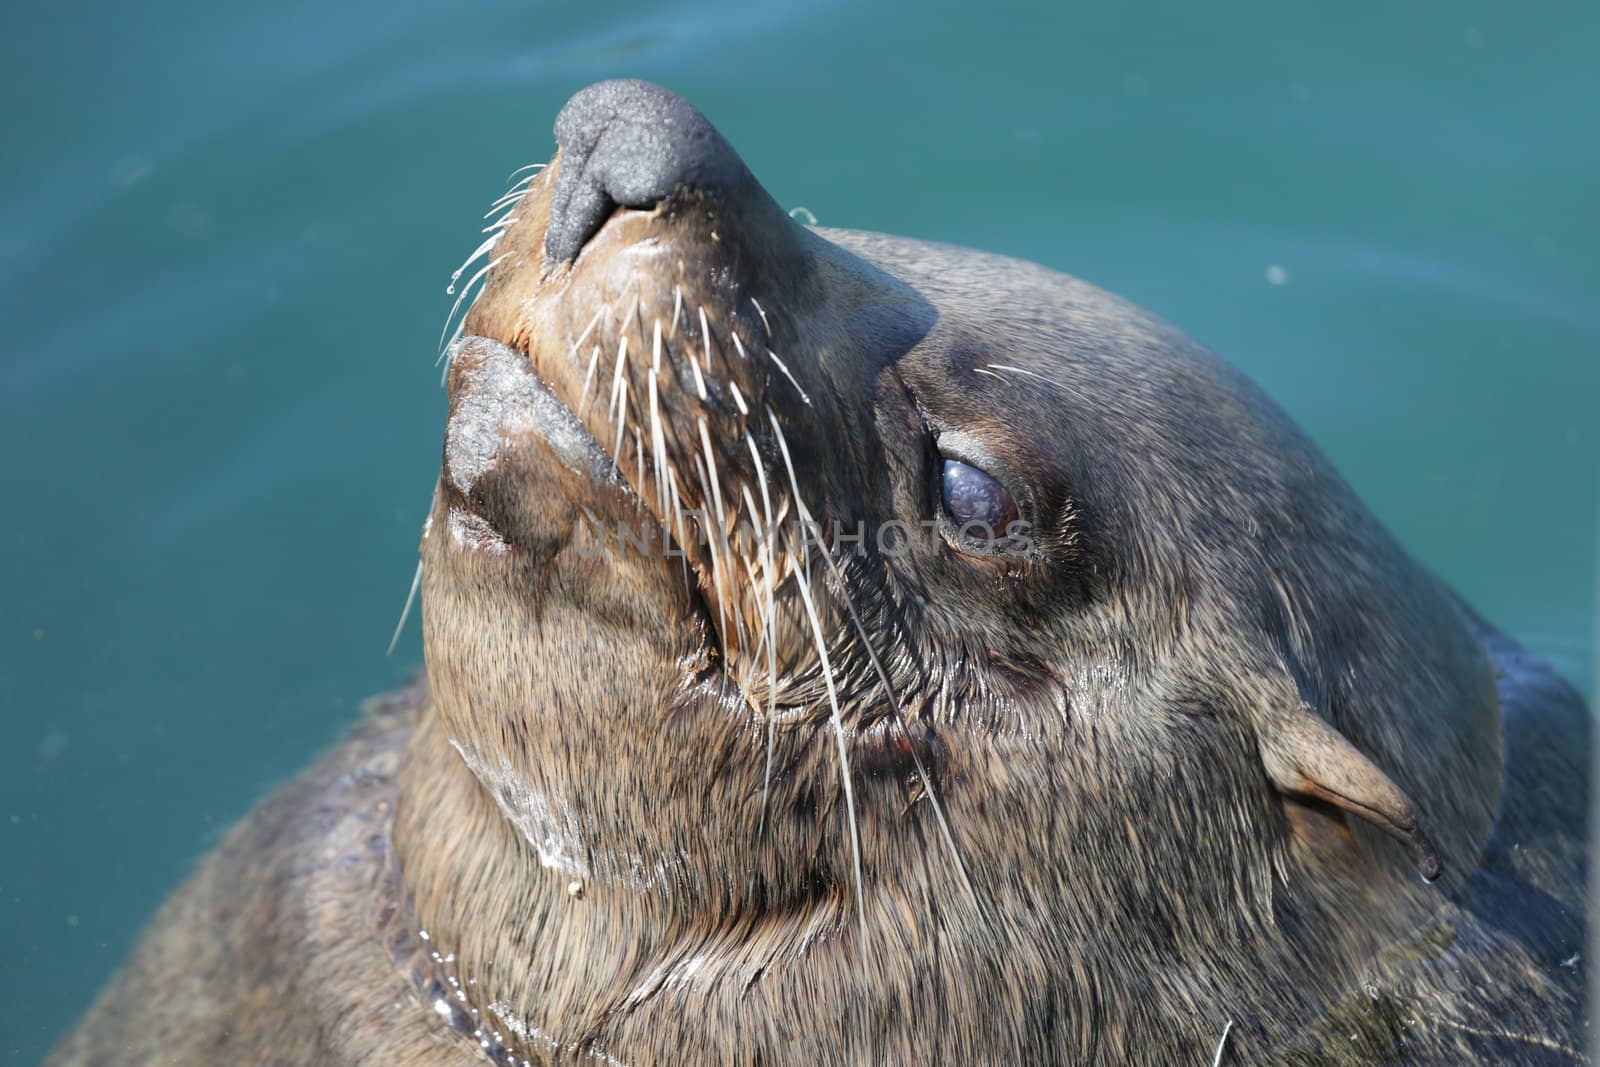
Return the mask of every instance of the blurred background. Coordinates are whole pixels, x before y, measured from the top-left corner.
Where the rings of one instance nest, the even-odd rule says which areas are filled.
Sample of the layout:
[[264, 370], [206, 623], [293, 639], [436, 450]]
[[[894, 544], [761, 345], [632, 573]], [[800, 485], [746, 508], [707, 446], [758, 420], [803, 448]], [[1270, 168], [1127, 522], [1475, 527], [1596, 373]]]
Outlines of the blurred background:
[[0, 48], [5, 153], [0, 165], [0, 446], [7, 470], [0, 536], [0, 1061], [32, 1064], [104, 981], [143, 920], [234, 819], [341, 734], [366, 696], [403, 682], [421, 663], [415, 618], [391, 658], [383, 653], [408, 588], [439, 453], [444, 407], [433, 357], [451, 299], [443, 290], [511, 170], [552, 153], [551, 120], [571, 92], [605, 76], [644, 76], [682, 92], [717, 123], [783, 205], [810, 209], [823, 225], [878, 229], [1028, 257], [1093, 281], [1150, 308], [1238, 363], [1299, 420], [1412, 552], [1593, 695], [1600, 388], [1600, 64], [1600, 5], [1471, 1], [1374, 5], [1243, 2], [905, 5], [884, 0], [807, 4], [714, 0], [680, 4], [242, 3], [153, 2], [32, 5], [11, 12]]

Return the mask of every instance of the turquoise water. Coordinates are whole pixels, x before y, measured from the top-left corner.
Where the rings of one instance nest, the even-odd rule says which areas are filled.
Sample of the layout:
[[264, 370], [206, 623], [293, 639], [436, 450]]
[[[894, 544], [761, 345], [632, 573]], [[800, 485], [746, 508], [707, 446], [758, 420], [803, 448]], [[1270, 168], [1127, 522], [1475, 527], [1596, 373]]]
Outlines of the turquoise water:
[[388, 3], [211, 5], [161, 0], [153, 4], [34, 5], [9, 17], [1, 67], [6, 153], [0, 169], [0, 449], [7, 461], [0, 575], [0, 930], [0, 1056], [32, 1063], [108, 975], [141, 922], [228, 824], [339, 734], [364, 696], [402, 682], [421, 660], [415, 624], [386, 659], [438, 459], [443, 406], [432, 358], [450, 300], [442, 290], [510, 170], [551, 153], [550, 121], [570, 92], [603, 76], [641, 75], [681, 91], [717, 121], [782, 204], [808, 207], [823, 224], [888, 230], [1033, 258], [1123, 293], [1231, 357], [1296, 415], [1410, 550], [1592, 693], [1594, 685], [1600, 294], [1600, 5], [1463, 2], [1369, 6], [1369, 16], [1325, 4], [1237, 3], [917, 7], [896, 3], [492, 6]]

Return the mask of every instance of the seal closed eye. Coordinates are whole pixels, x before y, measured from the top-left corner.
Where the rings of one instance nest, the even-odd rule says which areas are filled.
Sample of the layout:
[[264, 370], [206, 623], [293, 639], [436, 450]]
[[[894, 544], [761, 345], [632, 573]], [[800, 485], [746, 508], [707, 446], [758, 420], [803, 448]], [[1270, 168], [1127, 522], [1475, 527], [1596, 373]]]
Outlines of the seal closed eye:
[[1010, 259], [874, 234], [804, 228], [779, 209], [704, 115], [659, 86], [610, 81], [578, 93], [556, 119], [557, 156], [509, 195], [451, 359], [442, 470], [420, 552], [427, 685], [380, 710], [355, 738], [244, 823], [168, 906], [132, 963], [53, 1062], [263, 1060], [288, 1062], [1142, 1064], [1545, 1063], [1577, 1055], [1583, 1029], [1582, 914], [1589, 719], [1573, 690], [1478, 618], [1390, 538], [1302, 433], [1253, 385], [1167, 325], [1088, 284]]

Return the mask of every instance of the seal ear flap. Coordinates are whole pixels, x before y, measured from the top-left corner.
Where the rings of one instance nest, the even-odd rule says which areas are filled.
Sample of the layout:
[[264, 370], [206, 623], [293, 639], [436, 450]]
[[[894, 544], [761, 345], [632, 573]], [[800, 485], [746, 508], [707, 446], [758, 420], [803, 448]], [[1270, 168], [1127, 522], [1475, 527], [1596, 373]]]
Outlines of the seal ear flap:
[[1436, 848], [1419, 821], [1410, 800], [1381, 770], [1305, 703], [1293, 711], [1276, 715], [1259, 733], [1260, 754], [1269, 779], [1282, 793], [1326, 802], [1383, 830], [1406, 845], [1424, 880], [1431, 883], [1441, 875], [1441, 864]]

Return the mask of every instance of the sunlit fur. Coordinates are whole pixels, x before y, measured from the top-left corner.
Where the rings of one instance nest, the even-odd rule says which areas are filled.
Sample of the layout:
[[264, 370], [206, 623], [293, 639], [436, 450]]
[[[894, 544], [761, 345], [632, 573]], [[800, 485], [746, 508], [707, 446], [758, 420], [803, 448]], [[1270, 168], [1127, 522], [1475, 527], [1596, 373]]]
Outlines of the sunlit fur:
[[[482, 504], [512, 546], [542, 545], [509, 564], [446, 544], [442, 496], [425, 556], [430, 670], [442, 726], [484, 784], [573, 808], [591, 858], [581, 872], [534, 866], [480, 897], [452, 885], [416, 895], [426, 922], [459, 931], [461, 960], [503, 960], [507, 927], [537, 939], [531, 963], [495, 987], [527, 1027], [628, 1060], [669, 1062], [691, 1045], [709, 1062], [1202, 1062], [1230, 1020], [1232, 1056], [1315, 1048], [1337, 1027], [1347, 1056], [1454, 1046], [1465, 1025], [1561, 1044], [1577, 986], [1521, 942], [1485, 929], [1486, 944], [1386, 968], [1377, 961], [1470, 916], [1471, 885], [1500, 797], [1502, 754], [1491, 664], [1463, 609], [1376, 526], [1306, 440], [1248, 383], [1151, 317], [1087, 286], [1024, 264], [874, 236], [801, 230], [759, 204], [678, 203], [616, 215], [570, 268], [543, 266], [540, 193], [550, 171], [531, 185], [464, 331], [509, 345], [576, 407], [595, 348], [611, 382], [583, 419], [634, 488], [635, 499], [604, 502], [615, 522], [662, 519], [681, 539], [689, 511], [708, 515], [688, 588], [666, 556], [580, 565], [563, 556], [564, 528], [596, 495], [531, 442], [508, 448]], [[1043, 547], [1028, 559], [971, 559], [934, 537], [904, 556], [816, 549], [803, 530], [928, 517], [930, 429], [975, 435], [1028, 496]], [[1276, 713], [1303, 704], [1341, 728], [1414, 799], [1447, 860], [1446, 880], [1429, 887], [1390, 840], [1272, 790], [1256, 755]], [[856, 736], [883, 717], [926, 738], [931, 767], [875, 777], [850, 771]], [[1467, 973], [1490, 974], [1526, 1016], [1476, 996]], [[628, 609], [614, 628], [595, 602], [597, 584]], [[767, 536], [757, 551], [730, 538], [742, 521]], [[445, 833], [418, 811], [418, 838]], [[641, 632], [639, 612], [666, 620]], [[585, 880], [580, 904], [562, 887]]]
[[[1368, 515], [1312, 445], [1248, 382], [1160, 321], [1086, 284], [1013, 260], [887, 237], [801, 228], [762, 194], [726, 203], [685, 192], [649, 211], [618, 210], [571, 264], [545, 264], [542, 239], [559, 158], [499, 204], [509, 215], [461, 269], [465, 320], [446, 324], [451, 413], [443, 472], [421, 550], [427, 684], [245, 823], [165, 910], [141, 952], [57, 1061], [234, 1061], [432, 1063], [808, 1064], [1557, 1063], [1581, 1042], [1586, 713], [1572, 691], [1469, 613]], [[1286, 794], [1262, 760], [1293, 715], [1333, 725], [1414, 802], [1446, 865], [1442, 880], [1425, 885], [1401, 844], [1332, 806]], [[1020, 556], [967, 555], [937, 532], [939, 441], [977, 448], [1036, 524], [1037, 549]], [[615, 475], [579, 470], [495, 391], [505, 382], [549, 390], [577, 415]], [[580, 552], [582, 529], [653, 523], [683, 550]], [[895, 520], [918, 531], [900, 554], [825, 545], [831, 531]]]

